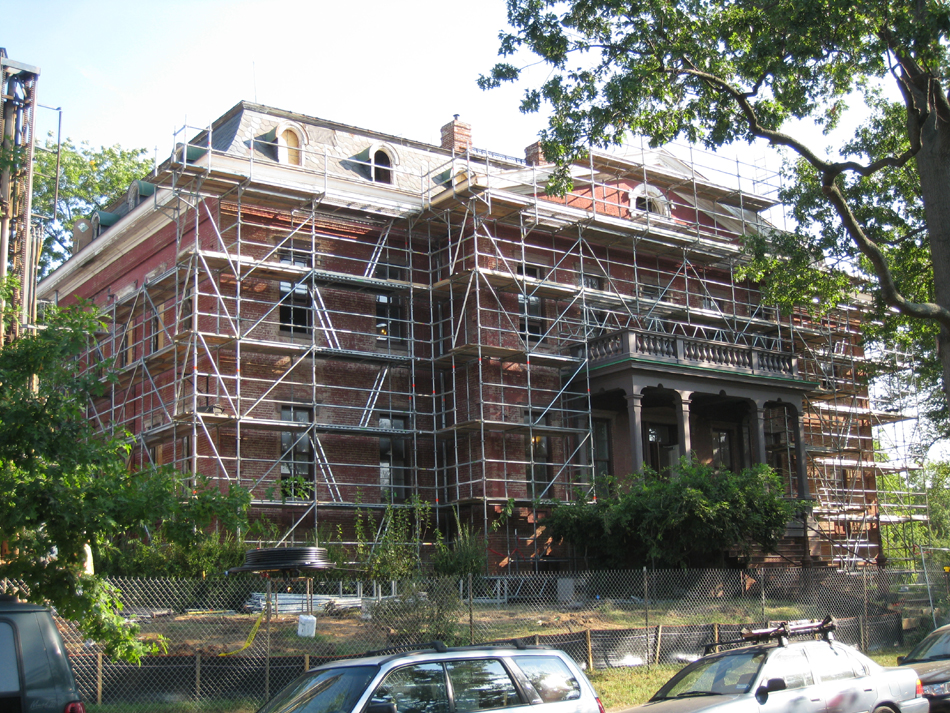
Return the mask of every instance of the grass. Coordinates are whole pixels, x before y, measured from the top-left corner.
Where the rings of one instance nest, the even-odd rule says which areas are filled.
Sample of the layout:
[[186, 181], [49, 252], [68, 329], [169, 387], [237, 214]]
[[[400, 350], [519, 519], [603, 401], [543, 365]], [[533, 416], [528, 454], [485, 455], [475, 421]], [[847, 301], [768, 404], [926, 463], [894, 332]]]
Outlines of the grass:
[[[645, 702], [670, 678], [680, 669], [681, 665], [660, 665], [649, 667], [618, 668], [590, 671], [586, 672], [607, 711], [619, 711]], [[883, 666], [896, 666], [896, 656], [908, 653], [910, 648], [904, 648], [869, 654], [870, 658]]]

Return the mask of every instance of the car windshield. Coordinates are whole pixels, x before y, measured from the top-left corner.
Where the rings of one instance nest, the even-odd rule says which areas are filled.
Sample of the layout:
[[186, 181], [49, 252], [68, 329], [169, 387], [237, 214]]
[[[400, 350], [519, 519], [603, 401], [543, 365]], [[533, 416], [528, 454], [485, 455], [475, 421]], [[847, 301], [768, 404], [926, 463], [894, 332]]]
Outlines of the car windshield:
[[349, 713], [378, 670], [377, 666], [352, 666], [327, 669], [302, 676], [282, 690], [277, 696], [262, 707], [257, 713]]
[[653, 700], [711, 695], [740, 694], [748, 692], [765, 658], [765, 651], [744, 651], [700, 659], [679, 672], [653, 696]]
[[950, 658], [950, 630], [931, 633], [912, 650], [904, 660], [905, 662], [935, 660], [946, 659]]

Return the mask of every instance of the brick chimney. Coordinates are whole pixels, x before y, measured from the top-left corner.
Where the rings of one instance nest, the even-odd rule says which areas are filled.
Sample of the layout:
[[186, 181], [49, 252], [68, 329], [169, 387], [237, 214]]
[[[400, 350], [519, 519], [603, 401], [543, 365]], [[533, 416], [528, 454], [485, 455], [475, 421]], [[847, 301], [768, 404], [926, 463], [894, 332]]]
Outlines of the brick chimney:
[[538, 141], [525, 148], [525, 160], [528, 166], [537, 166], [546, 163], [540, 142]]
[[471, 125], [460, 121], [457, 113], [451, 122], [445, 125], [441, 129], [441, 144], [442, 148], [457, 153], [463, 153], [472, 146], [472, 142]]

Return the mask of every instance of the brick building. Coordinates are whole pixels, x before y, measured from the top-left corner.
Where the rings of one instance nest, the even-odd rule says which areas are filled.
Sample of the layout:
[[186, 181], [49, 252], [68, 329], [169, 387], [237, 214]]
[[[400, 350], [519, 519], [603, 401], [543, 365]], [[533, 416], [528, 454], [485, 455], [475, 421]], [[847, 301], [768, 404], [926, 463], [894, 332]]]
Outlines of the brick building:
[[154, 462], [252, 489], [255, 517], [269, 517], [293, 543], [340, 526], [348, 539], [355, 507], [381, 515], [387, 502], [404, 503], [412, 494], [433, 504], [434, 521], [451, 537], [452, 506], [484, 533], [492, 570], [572, 567], [570, 550], [552, 546], [537, 515], [542, 500], [594, 496], [605, 474], [626, 475], [648, 465], [660, 471], [688, 452], [717, 467], [735, 469], [766, 461], [782, 472], [787, 496], [817, 501], [807, 527], [790, 525], [785, 550], [769, 559], [777, 563], [869, 561], [877, 556], [880, 542], [871, 429], [885, 417], [873, 410], [861, 381], [860, 306], [844, 305], [818, 322], [801, 313], [783, 316], [761, 301], [756, 285], [735, 278], [744, 233], [773, 229], [761, 214], [775, 207], [774, 188], [760, 175], [714, 173], [667, 150], [596, 152], [574, 170], [575, 190], [558, 200], [544, 195], [547, 168], [535, 145], [521, 159], [473, 149], [471, 127], [456, 118], [442, 128], [440, 147], [244, 102], [180, 144], [153, 176], [132, 183], [125, 201], [76, 225], [73, 257], [39, 285], [41, 300], [91, 299], [107, 311], [114, 327], [89, 350], [89, 365], [114, 356], [119, 380], [89, 414], [106, 428], [125, 428], [134, 435], [133, 467]]

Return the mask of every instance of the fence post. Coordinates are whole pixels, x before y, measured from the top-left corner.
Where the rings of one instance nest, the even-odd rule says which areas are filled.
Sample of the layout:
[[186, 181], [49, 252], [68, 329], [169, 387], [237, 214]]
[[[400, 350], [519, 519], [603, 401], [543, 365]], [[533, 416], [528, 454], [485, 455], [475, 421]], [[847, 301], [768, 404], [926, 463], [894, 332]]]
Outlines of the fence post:
[[265, 618], [266, 622], [266, 641], [265, 664], [265, 702], [270, 699], [269, 691], [270, 677], [270, 650], [271, 598], [272, 584], [269, 578], [266, 583], [266, 614]]
[[97, 705], [102, 705], [103, 674], [103, 655], [100, 651], [97, 655]]
[[304, 672], [308, 671], [309, 669], [309, 662], [310, 654], [305, 652], [304, 657]]
[[473, 594], [472, 583], [473, 577], [470, 572], [468, 575], [468, 602], [469, 618], [470, 640], [470, 645], [475, 645], [474, 628], [473, 599]]
[[200, 651], [196, 651], [195, 655], [195, 659], [196, 693], [196, 699], [200, 700], [201, 696], [201, 655]]
[[645, 630], [647, 638], [647, 649], [646, 656], [648, 671], [651, 663], [651, 657], [649, 653], [649, 633], [650, 629], [649, 618], [649, 598], [648, 581], [647, 568], [645, 565], [642, 571], [643, 577], [644, 599]]
[[868, 609], [868, 588], [867, 567], [865, 566], [862, 573], [863, 589], [863, 615], [860, 628], [861, 640], [861, 651], [867, 652], [869, 648], [869, 638], [867, 629]]
[[763, 626], [767, 626], [768, 620], [766, 616], [766, 601], [764, 577], [764, 569], [760, 567], [758, 570], [758, 577], [760, 586], [761, 602], [761, 609], [762, 619], [761, 619]]
[[594, 666], [592, 650], [592, 642], [591, 631], [588, 627], [585, 631], [588, 671], [594, 671]]
[[659, 664], [661, 645], [662, 634], [663, 624], [658, 624], [656, 632], [656, 637], [655, 650], [654, 663], [658, 665]]

